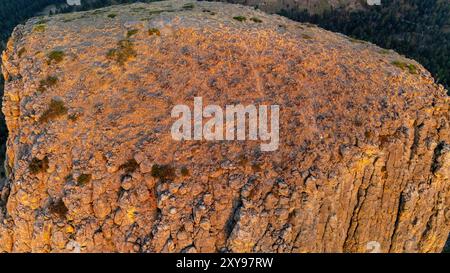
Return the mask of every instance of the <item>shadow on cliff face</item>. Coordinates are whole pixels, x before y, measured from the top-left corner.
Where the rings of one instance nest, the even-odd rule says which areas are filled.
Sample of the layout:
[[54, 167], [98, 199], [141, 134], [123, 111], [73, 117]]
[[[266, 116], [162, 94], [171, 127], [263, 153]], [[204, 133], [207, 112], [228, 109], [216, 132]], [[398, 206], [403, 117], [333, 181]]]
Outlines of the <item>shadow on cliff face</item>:
[[449, 236], [447, 240], [445, 247], [444, 245], [443, 253], [450, 253], [450, 233]]
[[[2, 104], [2, 100], [0, 99], [0, 192], [2, 188], [3, 188], [5, 179], [5, 173], [4, 166], [6, 147], [7, 134], [7, 130], [5, 120], [5, 118], [1, 109]], [[3, 78], [4, 77], [0, 76], [0, 98], [4, 98], [3, 97], [3, 91], [4, 85]]]

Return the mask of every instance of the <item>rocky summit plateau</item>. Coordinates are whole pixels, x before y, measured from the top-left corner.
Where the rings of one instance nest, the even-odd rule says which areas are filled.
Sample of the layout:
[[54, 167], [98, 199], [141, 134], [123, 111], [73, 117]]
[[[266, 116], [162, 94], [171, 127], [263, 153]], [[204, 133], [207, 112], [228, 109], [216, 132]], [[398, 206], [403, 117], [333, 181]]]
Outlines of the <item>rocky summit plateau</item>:
[[374, 4], [377, 0], [220, 0], [218, 1], [225, 2], [246, 5], [254, 7], [270, 13], [278, 13], [284, 11], [306, 11], [312, 14], [321, 14], [324, 12], [333, 10], [338, 9], [343, 9], [353, 11], [360, 10], [364, 8]]
[[[7, 181], [0, 188], [0, 252], [371, 252], [441, 252], [450, 230], [450, 155], [449, 98], [445, 91], [419, 63], [388, 50], [307, 24], [296, 23], [280, 16], [267, 14], [249, 7], [213, 2], [165, 1], [156, 3], [113, 6], [97, 10], [32, 19], [15, 29], [2, 57], [3, 71], [6, 80], [3, 107], [9, 132], [6, 163]], [[193, 107], [194, 97], [202, 97], [204, 105], [280, 105], [280, 141], [277, 151], [262, 152], [258, 141], [239, 141], [173, 140], [171, 133], [173, 106], [183, 104]]]

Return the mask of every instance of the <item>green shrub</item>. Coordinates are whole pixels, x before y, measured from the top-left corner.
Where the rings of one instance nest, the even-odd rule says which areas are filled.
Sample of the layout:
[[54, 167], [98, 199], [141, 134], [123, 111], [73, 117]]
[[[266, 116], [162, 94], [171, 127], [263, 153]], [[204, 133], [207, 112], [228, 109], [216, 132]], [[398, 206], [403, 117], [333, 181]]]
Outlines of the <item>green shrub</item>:
[[69, 115], [68, 114], [68, 119], [72, 121], [73, 122], [77, 121], [79, 116], [77, 113], [73, 113]]
[[135, 159], [129, 159], [128, 161], [123, 164], [119, 167], [120, 170], [124, 170], [127, 173], [133, 173], [139, 166], [139, 165]]
[[183, 9], [190, 10], [191, 10], [196, 6], [192, 3], [188, 3], [183, 5]]
[[41, 160], [37, 159], [38, 158], [33, 158], [29, 164], [29, 170], [31, 174], [37, 174], [42, 172], [46, 172], [49, 167], [49, 162], [48, 157], [45, 157]]
[[131, 8], [131, 11], [134, 12], [140, 12], [146, 10], [146, 8], [142, 7], [134, 7], [136, 8]]
[[55, 215], [59, 217], [60, 218], [65, 218], [68, 211], [68, 210], [65, 204], [62, 199], [57, 199], [59, 200], [53, 201], [50, 203], [49, 208], [50, 213]]
[[44, 112], [39, 119], [39, 122], [43, 123], [48, 122], [48, 121], [68, 113], [67, 112], [68, 110], [65, 106], [63, 101], [52, 99], [48, 107]]
[[81, 174], [77, 179], [77, 184], [80, 186], [84, 186], [90, 182], [92, 178], [92, 175], [90, 174]]
[[162, 180], [169, 180], [175, 178], [175, 171], [173, 167], [169, 165], [161, 165], [155, 164], [154, 166], [153, 164], [151, 171], [151, 175], [156, 178], [158, 178]]
[[181, 172], [182, 176], [189, 176], [190, 173], [188, 169], [186, 169], [188, 168], [184, 166], [181, 168]]
[[163, 12], [170, 12], [170, 10], [151, 10], [153, 11], [149, 11], [149, 15], [151, 16], [152, 15], [157, 15], [162, 13]]
[[160, 36], [161, 34], [159, 29], [155, 28], [152, 28], [148, 30], [148, 33], [150, 36], [155, 35]]
[[252, 17], [251, 19], [250, 17], [250, 20], [256, 23], [262, 23], [262, 20], [256, 17]]
[[118, 15], [113, 13], [112, 14], [108, 14], [107, 17], [112, 18], [114, 18]]
[[130, 40], [126, 39], [127, 40], [122, 40], [118, 42], [118, 48], [109, 50], [107, 54], [107, 58], [115, 61], [120, 65], [124, 65], [126, 61], [137, 56], [136, 52], [133, 48], [133, 44]]
[[41, 92], [41, 93], [46, 91], [48, 87], [49, 88], [50, 88], [56, 85], [58, 81], [58, 78], [54, 76], [48, 76], [47, 78], [40, 81], [40, 84], [38, 88], [38, 91]]
[[256, 172], [261, 172], [262, 170], [261, 165], [257, 163], [253, 163], [255, 164], [251, 164], [253, 165], [251, 166], [253, 171]]
[[93, 10], [92, 13], [94, 15], [102, 14], [106, 12], [107, 12], [107, 10], [97, 9], [95, 10]]
[[238, 21], [243, 22], [247, 20], [247, 18], [243, 16], [237, 16], [233, 17], [233, 19]]
[[45, 31], [46, 29], [46, 24], [38, 24], [33, 27], [33, 32], [39, 32], [41, 33]]
[[409, 70], [407, 71], [411, 74], [417, 74], [417, 69], [415, 65], [406, 63], [405, 62], [397, 61], [393, 61], [392, 64], [393, 65], [397, 67], [402, 69], [403, 70]]
[[73, 181], [73, 176], [74, 175], [70, 174], [65, 177], [65, 181], [66, 183], [69, 182]]
[[127, 38], [129, 38], [134, 35], [138, 33], [140, 31], [137, 29], [130, 29], [132, 30], [128, 30], [127, 34]]
[[64, 59], [65, 55], [65, 53], [63, 51], [59, 50], [53, 50], [55, 51], [51, 51], [47, 56], [48, 57], [47, 61], [47, 64], [55, 63], [59, 63]]
[[417, 70], [416, 66], [412, 64], [408, 64], [407, 66], [409, 73], [413, 74], [417, 74]]

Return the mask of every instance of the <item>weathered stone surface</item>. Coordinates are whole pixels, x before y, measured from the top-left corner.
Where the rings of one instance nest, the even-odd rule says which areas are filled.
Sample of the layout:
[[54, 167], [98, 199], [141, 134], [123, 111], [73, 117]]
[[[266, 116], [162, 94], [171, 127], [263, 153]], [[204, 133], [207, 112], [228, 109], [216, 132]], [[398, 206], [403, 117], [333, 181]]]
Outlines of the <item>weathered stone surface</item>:
[[334, 9], [340, 9], [357, 10], [363, 8], [368, 5], [363, 2], [366, 0], [297, 0], [231, 0], [216, 0], [218, 1], [246, 5], [254, 7], [270, 13], [276, 13], [284, 11], [300, 11], [305, 10], [310, 13], [317, 14]]
[[[9, 129], [7, 165], [11, 172], [1, 192], [0, 213], [0, 250], [10, 252], [109, 252], [216, 252], [366, 252], [368, 243], [378, 242], [382, 252], [440, 252], [449, 232], [449, 184], [450, 168], [449, 97], [422, 66], [395, 53], [311, 26], [297, 23], [241, 6], [205, 2], [169, 1], [157, 3], [117, 6], [90, 12], [54, 16], [43, 22], [34, 19], [16, 28], [2, 59], [6, 84], [3, 109]], [[276, 152], [261, 152], [258, 141], [226, 142], [173, 141], [170, 132], [172, 107], [177, 104], [192, 104], [194, 96], [202, 96], [206, 104], [277, 104], [281, 106], [280, 147]], [[165, 166], [175, 173], [163, 177], [154, 177], [153, 166]], [[58, 111], [46, 112], [52, 100]], [[247, 20], [232, 19], [243, 15]]]

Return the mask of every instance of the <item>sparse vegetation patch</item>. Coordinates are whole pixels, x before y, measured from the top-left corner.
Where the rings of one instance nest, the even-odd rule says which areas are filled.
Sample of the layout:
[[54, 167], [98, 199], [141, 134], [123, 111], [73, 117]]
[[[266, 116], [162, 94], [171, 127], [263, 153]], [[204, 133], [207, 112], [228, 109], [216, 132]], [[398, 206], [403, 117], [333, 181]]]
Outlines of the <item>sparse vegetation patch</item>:
[[107, 58], [115, 61], [120, 65], [124, 65], [126, 61], [137, 56], [137, 54], [133, 47], [133, 43], [130, 40], [126, 39], [118, 42], [118, 48], [109, 50], [107, 54]]
[[41, 33], [45, 31], [46, 29], [46, 24], [38, 24], [34, 26], [33, 29], [34, 32], [38, 32]]
[[29, 164], [29, 169], [30, 173], [35, 175], [36, 174], [43, 172], [46, 172], [49, 166], [49, 162], [48, 157], [45, 157], [41, 160], [37, 158], [33, 158]]
[[202, 12], [207, 13], [209, 13], [211, 15], [216, 15], [216, 12], [212, 11], [208, 9], [203, 9]]
[[61, 62], [64, 58], [65, 57], [65, 53], [63, 51], [59, 50], [53, 50], [55, 51], [51, 51], [47, 56], [48, 58], [47, 60], [47, 64], [56, 63], [56, 64]]
[[169, 180], [175, 178], [175, 171], [173, 167], [169, 165], [160, 165], [156, 164], [152, 166], [151, 175], [156, 178], [158, 178], [164, 180]]
[[153, 10], [148, 12], [150, 13], [148, 14], [152, 15], [156, 15], [161, 13], [165, 11], [166, 10]]
[[54, 99], [52, 99], [48, 107], [44, 112], [39, 119], [39, 122], [44, 123], [56, 118], [65, 114], [67, 114], [68, 110], [65, 106], [63, 101]]
[[59, 200], [54, 201], [53, 200], [49, 206], [49, 212], [52, 214], [57, 216], [62, 219], [65, 218], [68, 211], [68, 209], [62, 199], [57, 199]]
[[139, 166], [139, 165], [135, 159], [129, 159], [128, 161], [123, 164], [119, 167], [120, 170], [124, 170], [127, 173], [133, 173]]
[[128, 30], [127, 35], [128, 39], [129, 38], [133, 36], [139, 32], [139, 30], [137, 29], [130, 29], [132, 30]]
[[262, 170], [261, 165], [257, 163], [255, 163], [251, 165], [253, 171], [256, 172], [261, 172]]
[[234, 17], [233, 18], [233, 19], [241, 22], [244, 22], [248, 19], [244, 16], [236, 16]]
[[92, 175], [90, 174], [81, 174], [77, 179], [77, 184], [80, 186], [84, 186], [90, 182], [92, 178]]
[[407, 71], [411, 74], [417, 74], [417, 69], [415, 65], [406, 63], [405, 62], [397, 61], [393, 61], [392, 64], [393, 65], [397, 67], [402, 69], [403, 70], [409, 70]]
[[146, 9], [143, 7], [134, 7], [130, 9], [132, 10], [130, 11], [135, 12], [139, 12]]
[[183, 5], [183, 9], [187, 10], [191, 10], [196, 6], [192, 3], [188, 3]]
[[49, 76], [45, 79], [41, 80], [38, 89], [38, 91], [41, 92], [41, 93], [46, 91], [48, 87], [49, 88], [50, 88], [56, 85], [58, 81], [58, 78], [54, 76]]
[[155, 35], [160, 36], [161, 34], [159, 29], [155, 28], [152, 28], [148, 30], [148, 33], [150, 36]]
[[73, 113], [69, 115], [68, 114], [68, 119], [73, 122], [77, 121], [79, 117], [79, 114], [77, 113]]
[[256, 23], [262, 23], [262, 20], [256, 17], [252, 17], [251, 19], [250, 17], [250, 20]]
[[181, 172], [182, 176], [189, 176], [190, 173], [187, 167], [183, 166], [181, 169]]

